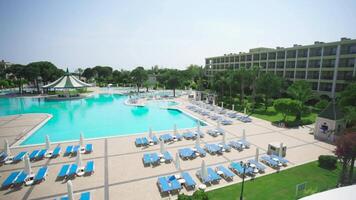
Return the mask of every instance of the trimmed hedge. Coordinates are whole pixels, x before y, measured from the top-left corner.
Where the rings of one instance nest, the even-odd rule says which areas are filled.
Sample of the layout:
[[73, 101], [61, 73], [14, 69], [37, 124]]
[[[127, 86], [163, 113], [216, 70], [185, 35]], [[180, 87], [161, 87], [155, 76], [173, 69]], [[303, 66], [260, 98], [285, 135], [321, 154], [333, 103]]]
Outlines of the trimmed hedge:
[[337, 161], [337, 157], [329, 155], [320, 155], [318, 160], [320, 168], [321, 167], [327, 169], [335, 169], [336, 167]]
[[208, 196], [205, 192], [201, 190], [198, 190], [194, 192], [192, 196], [190, 196], [183, 194], [179, 194], [178, 196], [178, 200], [208, 200]]

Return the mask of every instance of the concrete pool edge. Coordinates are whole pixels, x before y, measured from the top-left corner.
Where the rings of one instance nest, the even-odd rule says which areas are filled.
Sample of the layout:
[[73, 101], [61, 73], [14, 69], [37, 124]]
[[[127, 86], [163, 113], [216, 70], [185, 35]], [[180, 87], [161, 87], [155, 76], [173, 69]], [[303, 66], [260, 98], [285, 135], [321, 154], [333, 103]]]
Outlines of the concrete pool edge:
[[18, 140], [11, 145], [9, 146], [12, 148], [17, 148], [22, 147], [24, 146], [20, 144], [23, 142], [34, 133], [38, 130], [50, 120], [50, 119], [54, 116], [48, 113], [28, 113], [24, 114], [18, 114], [21, 115], [29, 115], [38, 114], [45, 115], [46, 117], [46, 118], [32, 128], [21, 136], [20, 137]]

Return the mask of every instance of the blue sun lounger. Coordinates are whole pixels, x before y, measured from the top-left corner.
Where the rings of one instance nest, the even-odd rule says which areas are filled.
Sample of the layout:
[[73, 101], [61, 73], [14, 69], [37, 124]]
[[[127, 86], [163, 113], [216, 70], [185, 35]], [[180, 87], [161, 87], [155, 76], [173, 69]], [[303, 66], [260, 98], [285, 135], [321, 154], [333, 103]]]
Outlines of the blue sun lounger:
[[229, 168], [233, 171], [238, 174], [243, 175], [243, 170], [244, 170], [240, 163], [235, 162], [231, 162], [229, 166]]
[[159, 164], [160, 160], [160, 159], [157, 153], [152, 153], [151, 156], [151, 164]]
[[84, 170], [85, 174], [92, 174], [94, 171], [94, 161], [88, 161], [86, 165]]
[[187, 188], [195, 188], [196, 184], [196, 183], [192, 178], [188, 172], [183, 172], [182, 171], [181, 176], [185, 181], [185, 183], [184, 183]]
[[47, 153], [47, 149], [42, 149], [38, 154], [36, 157], [36, 159], [43, 159], [44, 158], [46, 153]]
[[184, 149], [180, 149], [178, 150], [179, 156], [183, 159], [185, 159], [194, 157], [194, 151], [192, 149], [188, 148], [182, 148]]
[[197, 146], [195, 147], [197, 151], [201, 157], [205, 157], [206, 155], [206, 151], [202, 148], [199, 146]]
[[266, 167], [257, 161], [253, 159], [252, 159], [248, 161], [250, 164], [254, 164], [256, 167], [260, 172], [264, 172], [266, 168]]
[[224, 149], [226, 152], [230, 152], [231, 151], [231, 147], [229, 145], [221, 143], [220, 142], [218, 146], [221, 146], [223, 150]]
[[72, 153], [73, 149], [73, 145], [69, 145], [68, 147], [67, 145], [65, 152], [64, 151], [64, 156], [68, 156]]
[[143, 162], [145, 166], [147, 166], [151, 164], [151, 155], [147, 153], [143, 155]]
[[65, 178], [63, 177], [67, 176], [69, 169], [70, 165], [68, 164], [66, 164], [62, 166], [60, 171], [59, 172], [57, 176], [59, 178]]
[[221, 149], [218, 145], [214, 144], [207, 144], [206, 143], [205, 148], [208, 152], [212, 154], [219, 153], [221, 152]]
[[172, 139], [177, 139], [178, 141], [182, 140], [183, 137], [179, 134], [178, 133], [172, 137], [174, 138]]
[[55, 157], [59, 156], [59, 155], [61, 151], [61, 147], [59, 146], [57, 146], [53, 151], [52, 156], [51, 154], [51, 158], [55, 158]]
[[45, 180], [46, 174], [47, 176], [48, 168], [47, 166], [44, 166], [40, 168], [37, 173], [35, 177], [34, 178], [34, 182], [40, 182], [44, 180]]
[[250, 143], [245, 140], [238, 140], [238, 142], [242, 144], [245, 148], [250, 148]]
[[164, 141], [165, 142], [169, 142], [173, 140], [173, 139], [172, 135], [168, 134], [165, 134], [160, 136], [160, 140]]
[[22, 171], [14, 171], [16, 172], [12, 172], [5, 180], [2, 184], [2, 188], [7, 188], [9, 187], [14, 183], [18, 176], [21, 172]]
[[167, 151], [163, 153], [163, 158], [164, 156], [165, 161], [169, 163], [173, 161], [173, 156], [172, 158], [171, 154]]
[[77, 164], [71, 164], [70, 168], [68, 172], [67, 176], [74, 176], [77, 172], [78, 167]]
[[27, 152], [26, 151], [22, 151], [24, 152], [21, 152], [18, 154], [13, 158], [13, 162], [18, 162], [22, 160], [23, 160], [23, 159]]
[[158, 144], [159, 140], [158, 140], [157, 136], [153, 136], [151, 139], [153, 143], [154, 144]]
[[5, 162], [8, 156], [6, 153], [7, 152], [1, 152], [0, 159], [0, 163], [1, 163]]
[[41, 150], [34, 150], [34, 152], [33, 150], [29, 156], [29, 159], [32, 160], [34, 160], [40, 151]]
[[235, 149], [240, 151], [243, 150], [243, 146], [242, 143], [240, 143], [236, 141], [230, 141], [229, 144], [232, 148], [236, 148]]
[[89, 192], [83, 192], [83, 194], [82, 192], [79, 200], [91, 200], [91, 193]]
[[282, 157], [275, 155], [270, 155], [271, 158], [279, 159], [278, 160], [282, 165], [286, 166], [289, 161], [286, 159]]
[[218, 171], [220, 171], [223, 173], [221, 174], [226, 180], [226, 178], [232, 180], [235, 175], [232, 171], [228, 169], [223, 166], [219, 165], [221, 166], [216, 167], [217, 172]]
[[169, 182], [171, 186], [171, 191], [178, 190], [180, 190], [182, 187], [180, 183], [177, 179], [171, 179], [173, 180], [169, 180]]
[[144, 146], [148, 146], [149, 145], [149, 141], [146, 137], [142, 137], [144, 138], [141, 138], [141, 143], [142, 141], [141, 145]]
[[18, 186], [22, 185], [25, 181], [25, 180], [28, 176], [28, 174], [24, 171], [22, 171], [18, 176], [14, 182], [13, 184]]
[[201, 181], [202, 183], [206, 184], [211, 182], [212, 181], [210, 176], [208, 174], [205, 178], [201, 176], [201, 170], [199, 170], [198, 172], [197, 170], [197, 175]]
[[74, 146], [71, 153], [74, 155], [76, 155], [80, 147], [81, 146], [77, 145], [75, 146]]
[[91, 153], [93, 150], [93, 145], [91, 144], [86, 144], [85, 149], [85, 153]]
[[183, 133], [183, 137], [188, 140], [191, 139], [195, 138], [196, 136], [191, 132], [185, 132], [187, 133]]
[[213, 169], [209, 167], [208, 169], [207, 167], [208, 174], [210, 177], [212, 182], [221, 180], [221, 178]]
[[273, 168], [277, 168], [279, 167], [278, 163], [279, 165], [278, 161], [276, 161], [269, 156], [261, 156], [260, 160], [266, 164]]
[[138, 147], [142, 145], [142, 138], [136, 138], [135, 141], [135, 145]]
[[159, 177], [157, 183], [159, 187], [161, 193], [165, 192], [169, 192], [171, 189], [171, 188], [167, 179], [165, 178], [167, 177]]

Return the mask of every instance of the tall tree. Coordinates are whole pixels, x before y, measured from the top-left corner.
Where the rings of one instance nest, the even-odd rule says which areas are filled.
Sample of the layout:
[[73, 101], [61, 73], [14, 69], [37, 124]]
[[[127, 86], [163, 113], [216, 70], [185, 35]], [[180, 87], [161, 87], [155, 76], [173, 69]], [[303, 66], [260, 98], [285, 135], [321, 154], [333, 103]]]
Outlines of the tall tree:
[[177, 87], [178, 87], [180, 83], [180, 79], [178, 70], [171, 70], [169, 74], [168, 81], [167, 79], [167, 84], [168, 88], [173, 90], [173, 96], [175, 97]]
[[131, 71], [130, 75], [134, 83], [135, 83], [137, 87], [137, 90], [139, 93], [139, 89], [142, 85], [148, 78], [148, 74], [147, 73], [143, 67], [139, 67], [135, 68], [135, 69]]
[[12, 65], [8, 68], [7, 68], [5, 72], [14, 75], [12, 76], [14, 80], [14, 81], [17, 85], [19, 90], [19, 93], [22, 94], [23, 92], [23, 84], [25, 81], [24, 79], [26, 75], [25, 74], [25, 66], [20, 64], [15, 64], [13, 65]]
[[283, 121], [285, 121], [287, 115], [296, 115], [300, 106], [300, 102], [296, 100], [294, 100], [287, 98], [279, 98], [281, 99], [276, 99], [274, 102], [274, 107], [276, 111], [282, 113], [283, 117]]
[[259, 76], [260, 68], [256, 66], [255, 66], [250, 70], [249, 71], [248, 76], [250, 84], [250, 87], [252, 91], [252, 97], [253, 105], [255, 105], [256, 99], [256, 94], [257, 80]]
[[[336, 142], [336, 148], [335, 153], [341, 161], [342, 163], [342, 168], [339, 181], [342, 185], [347, 184], [352, 184], [353, 179], [354, 161], [355, 163], [356, 153], [356, 132], [354, 131], [346, 130], [345, 134], [339, 137]], [[350, 164], [349, 173], [347, 173], [347, 168]]]
[[347, 121], [348, 128], [356, 125], [356, 83], [350, 83], [345, 89], [345, 90], [340, 93], [339, 104], [342, 108], [345, 114], [345, 118]]
[[41, 71], [38, 62], [32, 62], [34, 63], [29, 63], [24, 69], [25, 78], [29, 81], [33, 82], [35, 87], [37, 88], [37, 89], [38, 94], [40, 91], [39, 84], [39, 80], [41, 73]]
[[266, 74], [261, 74], [259, 78], [257, 79], [256, 83], [256, 87], [257, 93], [261, 94], [262, 95], [264, 99], [265, 109], [267, 110], [269, 104], [269, 100], [273, 97], [278, 97], [280, 94], [280, 89], [282, 84], [282, 80], [277, 76], [275, 74], [269, 73], [264, 73]]
[[306, 109], [305, 103], [313, 97], [313, 92], [309, 83], [303, 80], [302, 80], [294, 82], [291, 86], [288, 87], [287, 92], [292, 98], [300, 102], [301, 107], [300, 107], [296, 120], [297, 121], [301, 120], [301, 117], [303, 113]]

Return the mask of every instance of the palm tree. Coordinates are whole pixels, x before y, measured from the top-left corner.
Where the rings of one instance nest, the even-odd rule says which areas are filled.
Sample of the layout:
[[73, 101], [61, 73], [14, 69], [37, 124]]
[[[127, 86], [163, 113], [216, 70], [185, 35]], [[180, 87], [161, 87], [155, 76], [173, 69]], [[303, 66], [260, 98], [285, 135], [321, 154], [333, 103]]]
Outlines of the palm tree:
[[299, 121], [301, 118], [301, 116], [306, 107], [305, 108], [305, 103], [313, 97], [313, 93], [311, 87], [309, 83], [303, 80], [302, 80], [294, 82], [287, 90], [287, 93], [294, 99], [301, 102], [301, 107], [299, 112], [296, 117], [296, 121]]

